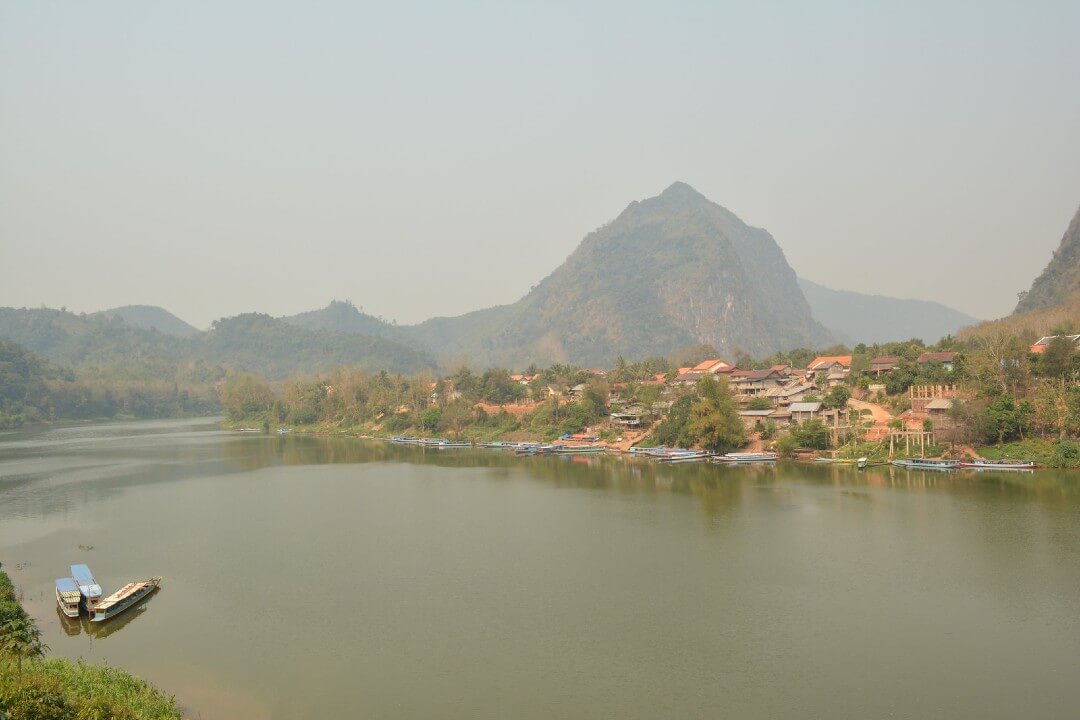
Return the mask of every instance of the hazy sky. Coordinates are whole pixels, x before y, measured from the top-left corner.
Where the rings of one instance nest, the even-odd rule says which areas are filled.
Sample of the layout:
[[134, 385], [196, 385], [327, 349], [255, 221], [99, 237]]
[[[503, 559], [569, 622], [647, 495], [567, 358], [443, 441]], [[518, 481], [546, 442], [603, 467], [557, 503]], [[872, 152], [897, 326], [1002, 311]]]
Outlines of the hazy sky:
[[0, 2], [0, 305], [66, 307], [80, 312], [133, 303], [162, 305], [196, 325], [251, 309], [286, 315], [347, 297], [370, 312], [406, 322], [514, 301], [564, 260], [585, 234], [615, 217], [628, 204], [682, 180], [776, 238], [797, 273], [836, 288], [938, 300], [983, 318], [1006, 313], [1045, 265], [1080, 202], [1080, 2], [511, 3], [375, 4], [338, 2], [34, 2]]

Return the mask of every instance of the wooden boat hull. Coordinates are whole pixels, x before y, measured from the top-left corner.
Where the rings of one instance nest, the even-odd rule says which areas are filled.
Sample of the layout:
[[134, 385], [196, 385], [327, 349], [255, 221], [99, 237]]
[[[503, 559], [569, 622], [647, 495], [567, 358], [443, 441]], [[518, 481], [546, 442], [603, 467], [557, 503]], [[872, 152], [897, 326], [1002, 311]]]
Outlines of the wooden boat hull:
[[1038, 466], [1033, 462], [1014, 463], [976, 462], [963, 462], [960, 466], [965, 469], [988, 470], [1023, 471], [1028, 471], [1033, 470]]
[[157, 577], [143, 582], [143, 586], [107, 609], [97, 607], [91, 611], [90, 623], [102, 623], [120, 615], [134, 607], [147, 598], [157, 590], [163, 578]]
[[939, 463], [932, 463], [903, 460], [895, 460], [892, 464], [897, 467], [912, 470], [918, 470], [941, 471], [947, 472], [959, 469], [960, 465], [959, 461], [946, 461]]

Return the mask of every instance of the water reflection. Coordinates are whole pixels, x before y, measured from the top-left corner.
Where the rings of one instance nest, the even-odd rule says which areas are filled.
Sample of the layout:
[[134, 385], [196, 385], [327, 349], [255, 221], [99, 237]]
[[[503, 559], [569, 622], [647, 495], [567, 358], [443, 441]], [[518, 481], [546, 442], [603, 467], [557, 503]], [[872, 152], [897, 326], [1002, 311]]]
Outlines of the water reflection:
[[56, 608], [56, 613], [60, 621], [59, 623], [66, 636], [72, 637], [84, 634], [96, 640], [104, 639], [126, 627], [148, 610], [149, 606], [149, 598], [142, 600], [137, 606], [128, 609], [121, 615], [106, 622], [98, 623], [91, 622], [88, 617], [70, 618]]

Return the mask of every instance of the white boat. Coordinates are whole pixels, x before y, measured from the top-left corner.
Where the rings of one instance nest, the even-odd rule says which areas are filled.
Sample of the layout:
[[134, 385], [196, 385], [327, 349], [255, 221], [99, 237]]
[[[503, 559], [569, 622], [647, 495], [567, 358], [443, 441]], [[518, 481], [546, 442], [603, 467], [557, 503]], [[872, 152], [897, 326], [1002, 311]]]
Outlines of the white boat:
[[712, 457], [711, 453], [704, 451], [694, 452], [671, 453], [658, 458], [658, 461], [665, 464], [676, 464], [702, 462], [707, 461]]
[[892, 464], [895, 466], [910, 469], [930, 470], [939, 471], [949, 471], [957, 469], [960, 465], [960, 461], [939, 459], [913, 458], [899, 460], [894, 460]]
[[426, 447], [432, 447], [441, 449], [454, 448], [467, 448], [472, 447], [471, 441], [454, 441], [443, 438], [424, 438], [419, 443]]
[[989, 470], [1000, 470], [1025, 471], [1034, 470], [1038, 465], [1032, 461], [1013, 461], [1003, 460], [999, 461], [979, 460], [975, 460], [970, 462], [964, 462], [960, 463], [961, 467], [966, 469]]
[[163, 578], [156, 577], [140, 582], [129, 583], [114, 593], [103, 599], [90, 610], [90, 621], [94, 623], [104, 622], [122, 613], [135, 605], [148, 596], [159, 587]]
[[606, 451], [605, 445], [562, 445], [553, 451], [558, 454], [579, 454], [602, 453]]
[[856, 461], [857, 468], [861, 470], [866, 468], [868, 463], [868, 457], [859, 457]]
[[82, 595], [78, 586], [72, 578], [60, 578], [55, 581], [55, 590], [58, 607], [64, 615], [70, 618], [78, 618], [80, 614], [80, 607]]
[[78, 564], [70, 566], [72, 577], [80, 592], [81, 596], [81, 608], [88, 611], [99, 602], [102, 596], [102, 588], [94, 579], [90, 570], [86, 564]]
[[732, 452], [717, 458], [718, 462], [743, 464], [752, 463], [767, 463], [776, 462], [780, 456], [776, 453], [772, 452]]

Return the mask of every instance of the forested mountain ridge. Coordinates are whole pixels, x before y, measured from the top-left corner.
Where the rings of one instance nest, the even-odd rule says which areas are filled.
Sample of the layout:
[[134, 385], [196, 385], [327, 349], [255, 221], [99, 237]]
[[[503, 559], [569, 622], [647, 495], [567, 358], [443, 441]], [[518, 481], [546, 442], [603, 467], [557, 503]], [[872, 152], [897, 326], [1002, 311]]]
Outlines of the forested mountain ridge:
[[363, 312], [350, 301], [333, 300], [327, 307], [280, 318], [283, 322], [312, 330], [378, 336], [393, 332], [394, 327], [383, 320]]
[[343, 365], [362, 367], [374, 371], [385, 370], [396, 373], [412, 373], [435, 368], [435, 359], [430, 354], [394, 339], [357, 334], [308, 329], [265, 314], [249, 313], [216, 321], [209, 332], [192, 339], [189, 351], [191, 356], [205, 361], [225, 364], [257, 372], [275, 380], [294, 373], [321, 370]]
[[198, 329], [161, 307], [145, 305], [129, 305], [101, 311], [92, 314], [110, 318], [118, 317], [129, 324], [146, 329], [154, 329], [164, 334], [182, 338], [191, 337], [200, 333]]
[[1030, 290], [1022, 295], [1014, 312], [1018, 313], [1049, 308], [1065, 303], [1070, 296], [1080, 291], [1080, 209], [1078, 209], [1047, 266], [1034, 281]]
[[832, 336], [814, 319], [780, 247], [767, 231], [749, 226], [684, 183], [677, 182], [657, 197], [631, 203], [615, 220], [588, 235], [566, 261], [517, 303], [450, 318], [435, 318], [403, 331], [445, 355], [471, 357], [476, 363], [515, 366], [561, 362], [606, 366], [620, 355], [630, 357], [669, 355], [683, 347], [707, 343], [728, 354], [740, 350], [759, 357], [799, 346], [829, 345]]
[[832, 289], [800, 277], [799, 285], [810, 306], [814, 318], [839, 336], [844, 342], [882, 343], [919, 338], [931, 343], [947, 335], [955, 335], [960, 329], [979, 323], [978, 319], [937, 302], [896, 298]]
[[61, 310], [0, 308], [0, 336], [58, 365], [128, 378], [156, 379], [173, 378], [182, 365], [201, 364], [257, 372], [276, 379], [298, 372], [317, 372], [338, 365], [363, 367], [374, 372], [412, 373], [435, 366], [433, 356], [395, 339], [306, 329], [269, 316], [253, 313], [217, 321], [211, 330], [184, 339], [129, 324], [117, 316], [111, 318], [102, 314], [80, 315]]

